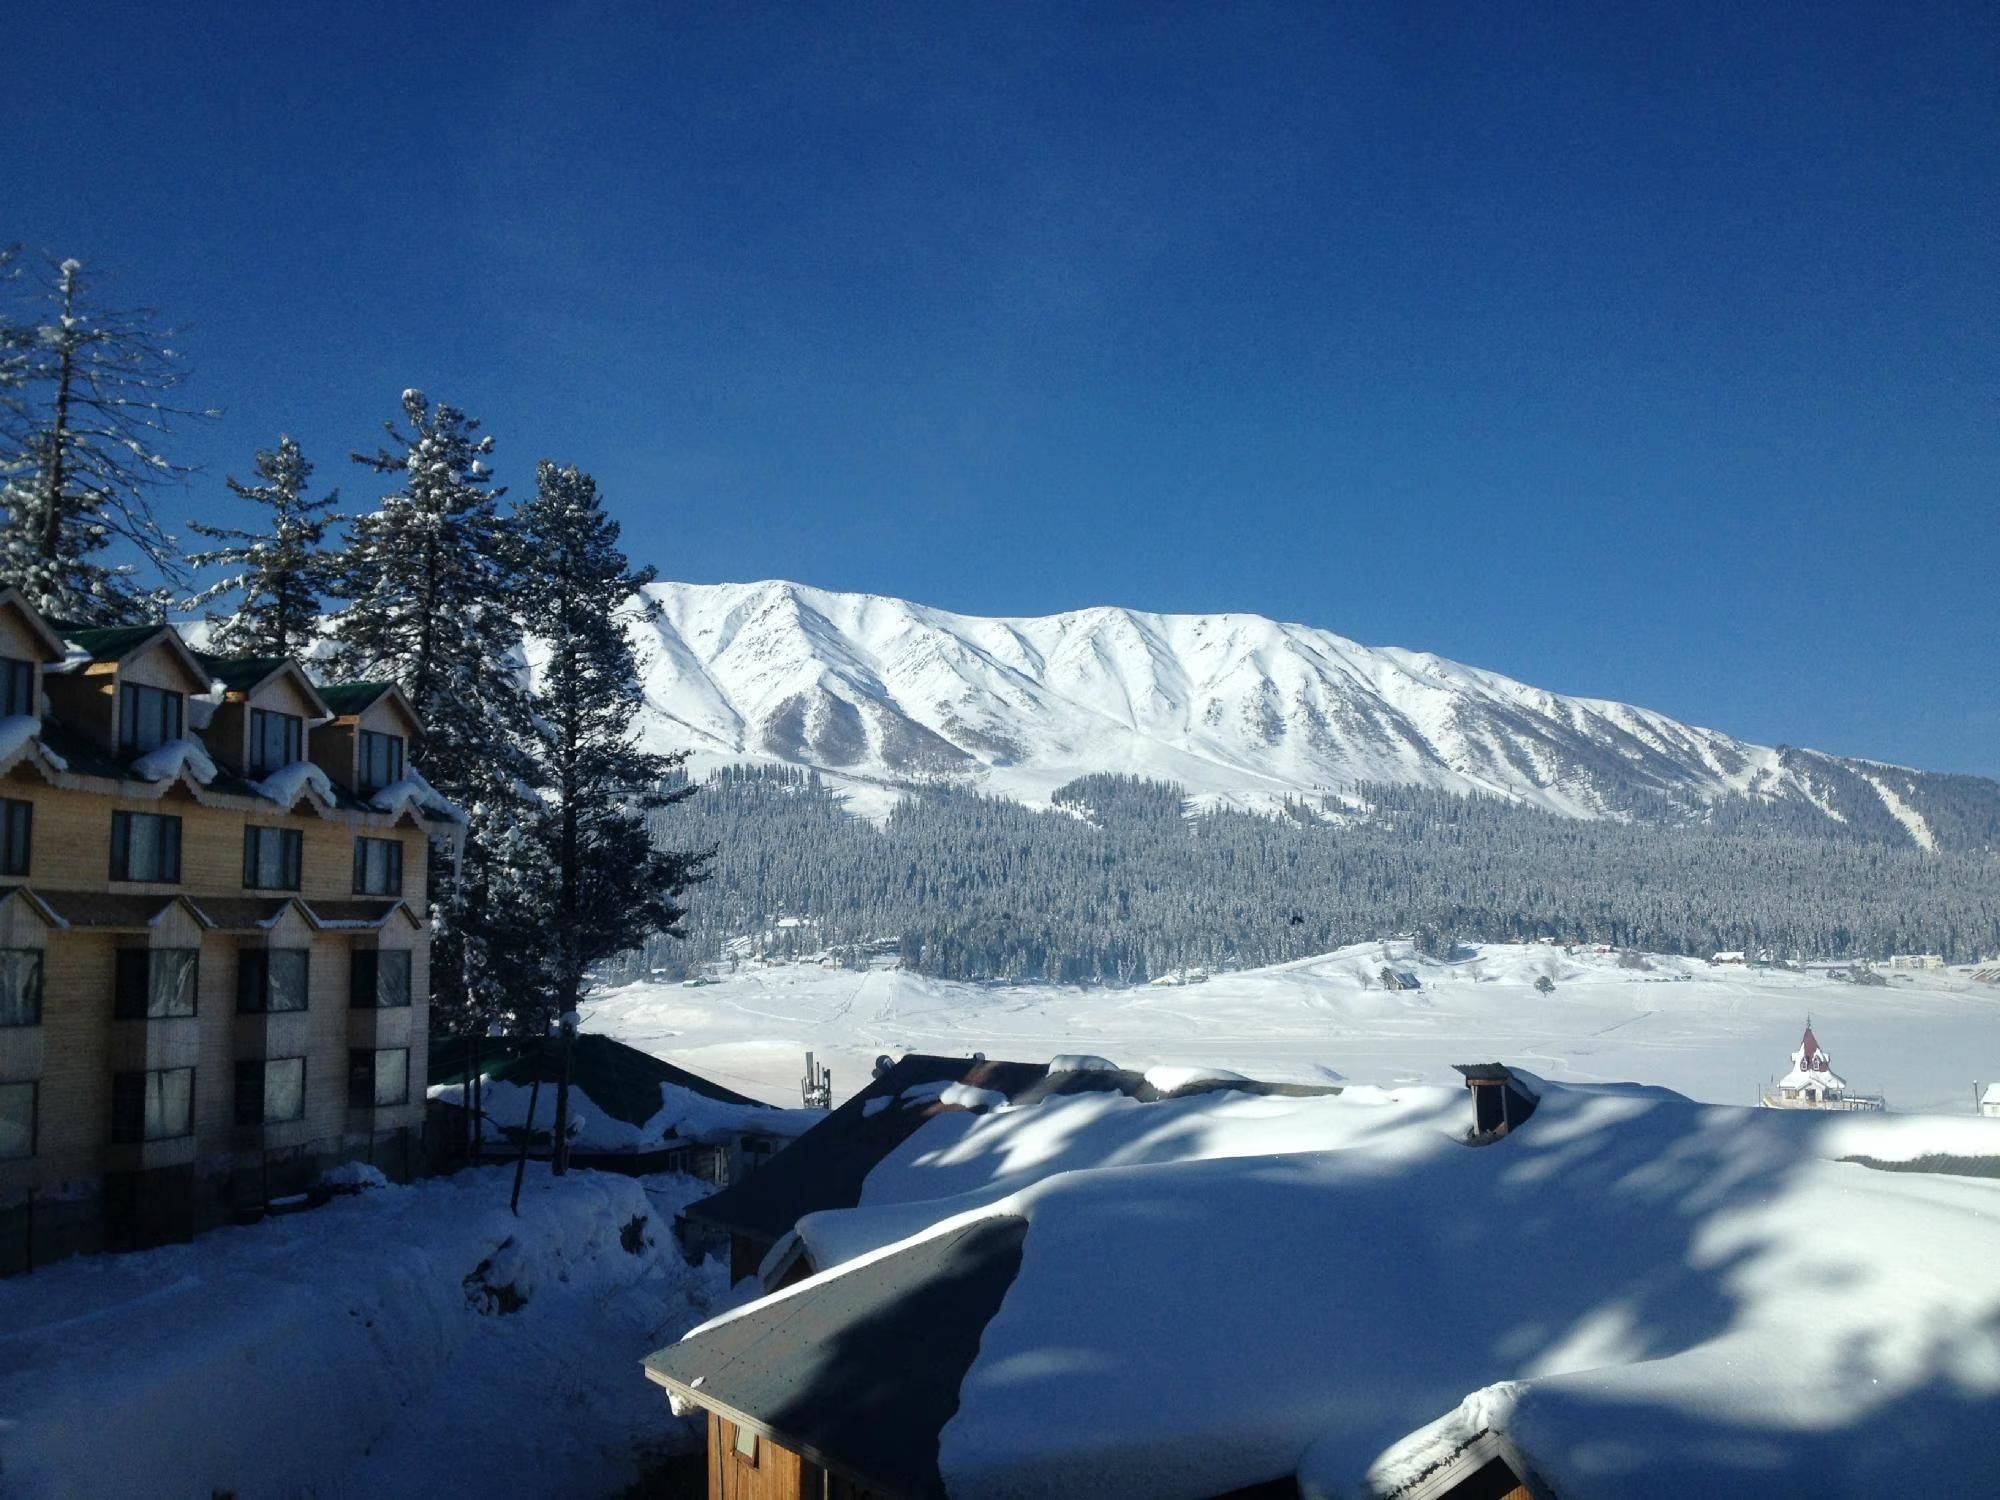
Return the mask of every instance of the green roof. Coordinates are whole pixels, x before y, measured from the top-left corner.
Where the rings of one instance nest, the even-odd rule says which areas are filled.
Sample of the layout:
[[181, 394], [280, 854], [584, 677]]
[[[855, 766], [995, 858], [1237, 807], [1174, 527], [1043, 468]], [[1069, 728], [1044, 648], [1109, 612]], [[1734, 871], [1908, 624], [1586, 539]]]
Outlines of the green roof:
[[84, 627], [51, 621], [52, 628], [68, 642], [87, 652], [94, 661], [117, 660], [167, 627], [164, 623], [115, 627]]
[[229, 691], [246, 691], [280, 669], [288, 659], [281, 657], [227, 658], [197, 651], [196, 658], [206, 670]]
[[326, 685], [319, 689], [321, 698], [335, 715], [344, 716], [360, 713], [394, 686], [390, 681], [374, 682], [355, 682]]

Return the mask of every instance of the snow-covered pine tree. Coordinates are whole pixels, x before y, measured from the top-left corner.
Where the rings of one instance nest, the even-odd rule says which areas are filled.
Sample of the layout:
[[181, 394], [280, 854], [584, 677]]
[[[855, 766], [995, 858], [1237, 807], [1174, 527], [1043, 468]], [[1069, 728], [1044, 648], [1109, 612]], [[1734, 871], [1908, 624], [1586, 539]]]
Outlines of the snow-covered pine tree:
[[423, 760], [428, 779], [467, 813], [462, 880], [434, 879], [433, 1028], [448, 1033], [506, 1017], [512, 974], [494, 951], [509, 940], [519, 904], [509, 895], [511, 862], [499, 856], [501, 831], [533, 815], [527, 783], [534, 766], [524, 747], [531, 732], [513, 609], [516, 548], [486, 461], [494, 444], [464, 412], [409, 389], [401, 398], [409, 431], [385, 423], [392, 445], [355, 460], [399, 482], [376, 511], [353, 519], [335, 591], [350, 602], [333, 627], [336, 672], [355, 679], [393, 679], [402, 686], [425, 725]]
[[277, 448], [257, 451], [254, 462], [259, 484], [247, 485], [230, 475], [225, 482], [234, 494], [269, 511], [267, 524], [254, 530], [189, 521], [190, 530], [225, 545], [186, 558], [192, 569], [225, 568], [229, 573], [190, 600], [187, 607], [199, 609], [231, 594], [239, 596], [233, 613], [209, 613], [209, 642], [215, 651], [243, 656], [274, 657], [300, 654], [313, 641], [325, 597], [336, 590], [340, 555], [328, 545], [327, 530], [343, 518], [336, 514], [338, 490], [314, 499], [305, 494], [313, 468], [294, 439], [281, 434]]
[[[643, 702], [626, 625], [644, 609], [642, 589], [657, 576], [655, 569], [633, 570], [619, 547], [620, 527], [603, 511], [591, 475], [544, 460], [538, 467], [536, 493], [517, 513], [522, 551], [516, 598], [533, 656], [542, 661], [533, 687], [542, 811], [535, 824], [543, 850], [540, 868], [553, 883], [540, 907], [550, 916], [546, 958], [551, 1006], [559, 1017], [578, 1008], [590, 968], [661, 934], [678, 935], [685, 889], [700, 879], [709, 854], [663, 848], [652, 839], [651, 816], [693, 790], [676, 773], [685, 753], [659, 754], [640, 749], [634, 730]], [[554, 1170], [564, 1170], [568, 1111], [567, 1056], [556, 1100]]]
[[[169, 598], [163, 591], [142, 589], [134, 577], [143, 563], [171, 583], [182, 577], [173, 542], [152, 512], [151, 492], [192, 472], [161, 451], [178, 421], [218, 417], [218, 412], [178, 404], [175, 394], [187, 379], [187, 369], [151, 309], [109, 309], [97, 304], [80, 262], [72, 259], [50, 264], [39, 285], [39, 312], [12, 343], [20, 411], [15, 434], [0, 462], [0, 501], [7, 514], [0, 528], [0, 573], [51, 616], [92, 624], [128, 623], [161, 616]], [[135, 559], [112, 563], [99, 555], [122, 542]]]

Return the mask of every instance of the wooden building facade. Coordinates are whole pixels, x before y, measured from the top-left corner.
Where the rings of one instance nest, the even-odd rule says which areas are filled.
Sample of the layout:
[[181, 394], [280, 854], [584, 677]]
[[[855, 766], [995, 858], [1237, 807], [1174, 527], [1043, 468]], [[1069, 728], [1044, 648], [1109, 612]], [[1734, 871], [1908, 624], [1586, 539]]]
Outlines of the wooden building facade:
[[0, 1275], [76, 1251], [141, 1247], [260, 1213], [342, 1160], [366, 1159], [396, 1177], [419, 1166], [431, 945], [424, 890], [434, 836], [455, 844], [457, 818], [409, 769], [409, 748], [421, 730], [403, 695], [385, 684], [320, 689], [296, 661], [230, 661], [197, 654], [168, 626], [91, 630], [52, 625], [8, 588], [0, 596], [0, 936]]

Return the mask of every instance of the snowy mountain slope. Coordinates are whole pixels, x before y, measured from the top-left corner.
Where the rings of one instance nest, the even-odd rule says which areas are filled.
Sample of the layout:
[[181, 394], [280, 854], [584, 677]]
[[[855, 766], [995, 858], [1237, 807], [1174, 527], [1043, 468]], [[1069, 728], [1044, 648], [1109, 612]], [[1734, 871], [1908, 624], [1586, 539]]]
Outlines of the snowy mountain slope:
[[1491, 793], [1581, 818], [1643, 811], [1667, 792], [1702, 801], [1744, 792], [1815, 808], [1823, 817], [1929, 847], [1951, 842], [1932, 826], [1930, 807], [1972, 801], [2000, 809], [2000, 786], [1790, 749], [1761, 747], [1624, 704], [1555, 694], [1426, 653], [1364, 646], [1327, 631], [1242, 614], [1164, 615], [1108, 606], [1037, 618], [973, 618], [898, 600], [774, 582], [653, 585], [658, 617], [636, 629], [653, 743], [695, 750], [697, 765], [759, 760], [816, 767], [854, 785], [888, 789], [949, 781], [1036, 803], [1079, 774], [1118, 771], [1180, 781], [1198, 798], [1254, 807], [1291, 793], [1341, 791], [1368, 780]]

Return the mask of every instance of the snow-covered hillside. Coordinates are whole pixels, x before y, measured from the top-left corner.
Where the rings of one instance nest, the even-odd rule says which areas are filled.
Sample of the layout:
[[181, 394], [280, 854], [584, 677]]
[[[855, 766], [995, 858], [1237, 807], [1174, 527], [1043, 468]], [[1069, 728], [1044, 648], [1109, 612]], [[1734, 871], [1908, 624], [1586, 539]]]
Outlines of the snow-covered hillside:
[[652, 586], [658, 615], [637, 630], [653, 745], [694, 751], [696, 766], [756, 760], [818, 767], [853, 787], [892, 789], [951, 780], [1037, 804], [1069, 779], [1099, 771], [1176, 780], [1198, 798], [1254, 807], [1291, 793], [1339, 791], [1366, 780], [1497, 794], [1574, 816], [1595, 816], [1647, 806], [1669, 791], [1701, 800], [1742, 792], [1792, 801], [1843, 822], [1860, 815], [1929, 848], [1936, 840], [1925, 813], [1937, 780], [1922, 773], [1799, 750], [1765, 748], [1616, 702], [1561, 696], [1423, 652], [1365, 646], [1326, 631], [1239, 613], [1191, 617], [1103, 607], [1038, 618], [975, 618], [888, 598], [767, 583]]

